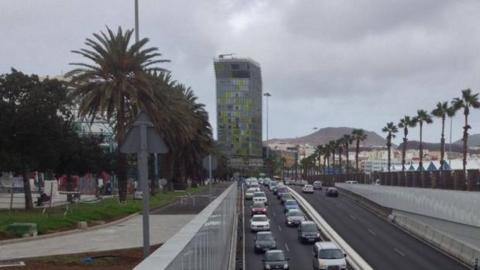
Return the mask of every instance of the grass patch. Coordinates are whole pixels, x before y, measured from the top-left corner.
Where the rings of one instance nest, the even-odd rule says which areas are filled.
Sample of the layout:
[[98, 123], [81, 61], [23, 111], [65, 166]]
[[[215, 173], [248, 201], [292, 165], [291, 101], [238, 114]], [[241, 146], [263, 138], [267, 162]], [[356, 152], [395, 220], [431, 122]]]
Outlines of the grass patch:
[[[41, 234], [71, 229], [76, 227], [77, 222], [82, 221], [93, 221], [97, 220], [110, 221], [124, 217], [142, 210], [142, 200], [134, 200], [130, 198], [124, 203], [120, 203], [117, 198], [108, 198], [96, 203], [86, 203], [70, 204], [68, 212], [64, 215], [66, 206], [61, 206], [49, 208], [45, 214], [42, 213], [42, 209], [35, 209], [27, 211], [23, 210], [17, 210], [11, 213], [7, 210], [0, 210], [0, 238], [5, 238], [7, 226], [12, 223], [19, 222], [37, 223], [38, 233]], [[163, 206], [175, 201], [176, 197], [185, 194], [185, 192], [167, 192], [165, 193], [159, 193], [154, 196], [150, 196], [150, 207], [154, 208]], [[191, 193], [197, 193], [207, 188], [204, 185], [203, 187], [190, 188], [185, 191]]]

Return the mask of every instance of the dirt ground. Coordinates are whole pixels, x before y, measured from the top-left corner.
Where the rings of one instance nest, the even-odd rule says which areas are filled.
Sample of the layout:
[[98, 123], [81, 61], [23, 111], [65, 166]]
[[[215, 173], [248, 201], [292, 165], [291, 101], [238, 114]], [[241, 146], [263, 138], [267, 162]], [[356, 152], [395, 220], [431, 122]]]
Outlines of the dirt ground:
[[[92, 253], [76, 254], [30, 259], [22, 260], [27, 266], [9, 267], [1, 267], [2, 263], [0, 261], [0, 270], [61, 270], [65, 269], [72, 270], [82, 270], [86, 269], [103, 270], [129, 270], [133, 268], [143, 260], [143, 248], [137, 248], [135, 249], [121, 250]], [[155, 246], [152, 246], [151, 252], [157, 249], [159, 245]]]

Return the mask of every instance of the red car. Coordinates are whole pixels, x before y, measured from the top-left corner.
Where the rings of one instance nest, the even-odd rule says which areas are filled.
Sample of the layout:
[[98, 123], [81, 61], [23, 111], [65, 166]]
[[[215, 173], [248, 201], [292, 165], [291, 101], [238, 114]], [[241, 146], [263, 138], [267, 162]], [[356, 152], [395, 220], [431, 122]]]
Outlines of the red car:
[[254, 216], [252, 215], [262, 214], [266, 215], [267, 213], [267, 209], [264, 203], [262, 202], [256, 202], [252, 205], [251, 210], [251, 215]]

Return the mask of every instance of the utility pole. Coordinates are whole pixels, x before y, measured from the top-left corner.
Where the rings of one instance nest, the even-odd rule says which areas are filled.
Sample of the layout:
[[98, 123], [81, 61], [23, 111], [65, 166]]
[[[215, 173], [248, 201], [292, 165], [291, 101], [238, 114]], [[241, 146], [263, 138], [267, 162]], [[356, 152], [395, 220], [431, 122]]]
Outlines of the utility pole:
[[135, 42], [138, 42], [139, 40], [139, 24], [138, 7], [138, 0], [135, 0]]

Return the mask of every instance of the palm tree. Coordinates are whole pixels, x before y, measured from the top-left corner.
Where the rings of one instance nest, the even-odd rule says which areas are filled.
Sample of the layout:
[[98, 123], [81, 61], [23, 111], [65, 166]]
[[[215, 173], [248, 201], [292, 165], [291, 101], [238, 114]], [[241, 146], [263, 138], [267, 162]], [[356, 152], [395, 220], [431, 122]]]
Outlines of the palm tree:
[[341, 174], [342, 172], [342, 163], [343, 145], [343, 138], [338, 138], [340, 139], [335, 140], [335, 146], [338, 152], [339, 160], [339, 168]]
[[441, 150], [440, 165], [440, 171], [443, 171], [445, 167], [445, 161], [444, 157], [445, 153], [445, 123], [446, 117], [453, 117], [456, 111], [454, 106], [450, 107], [449, 106], [448, 102], [439, 102], [434, 110], [432, 110], [431, 114], [436, 117], [440, 118], [442, 120], [441, 137], [441, 147], [440, 152]]
[[319, 165], [318, 166], [318, 172], [322, 171], [321, 170], [321, 164], [322, 166], [321, 161], [323, 154], [324, 156], [325, 149], [324, 145], [319, 145], [316, 147], [315, 154], [315, 155], [318, 160]]
[[350, 173], [349, 172], [349, 147], [350, 145], [353, 141], [353, 137], [349, 134], [345, 134], [342, 139], [343, 139], [342, 141], [345, 149], [346, 155], [346, 174]]
[[355, 168], [358, 173], [359, 171], [359, 164], [358, 159], [359, 161], [360, 142], [366, 140], [367, 136], [364, 131], [363, 129], [354, 129], [352, 132], [353, 139], [356, 141], [356, 147], [355, 152], [356, 150], [355, 157]]
[[404, 137], [403, 138], [402, 158], [402, 172], [406, 171], [405, 170], [405, 159], [407, 146], [408, 140], [407, 135], [408, 137], [408, 128], [412, 128], [416, 126], [418, 120], [414, 117], [404, 116], [400, 121], [398, 125], [398, 127], [403, 128]]
[[[466, 166], [467, 162], [468, 140], [468, 135], [469, 137], [468, 130], [472, 127], [468, 123], [468, 117], [470, 113], [470, 108], [480, 108], [480, 102], [478, 98], [479, 93], [473, 94], [472, 93], [471, 89], [462, 90], [462, 97], [458, 98], [455, 98], [452, 102], [453, 107], [457, 109], [463, 109], [464, 116], [463, 139], [463, 170], [466, 181]], [[468, 188], [471, 189], [470, 185]]]
[[[85, 45], [89, 48], [72, 51], [89, 60], [91, 63], [72, 63], [76, 68], [66, 74], [71, 80], [71, 85], [73, 89], [72, 95], [79, 103], [79, 116], [88, 117], [93, 121], [96, 116], [105, 116], [108, 121], [113, 121], [117, 145], [121, 145], [124, 139], [126, 129], [140, 110], [144, 109], [152, 116], [154, 102], [148, 73], [156, 71], [165, 71], [156, 64], [169, 61], [160, 59], [161, 54], [157, 52], [157, 48], [144, 48], [149, 39], [145, 38], [132, 44], [131, 39], [133, 30], [124, 31], [119, 27], [116, 33], [108, 28], [106, 33], [94, 34], [94, 39], [87, 38]], [[126, 200], [127, 184], [127, 177], [126, 173], [127, 161], [126, 156], [119, 153], [117, 172], [119, 180], [119, 193], [121, 202]]]
[[[419, 167], [422, 173], [423, 174], [424, 169], [423, 164], [423, 125], [424, 123], [429, 124], [433, 122], [433, 121], [431, 117], [427, 111], [423, 110], [419, 110], [417, 111], [417, 115], [415, 118], [419, 125], [420, 131], [419, 151]], [[422, 174], [422, 179], [423, 177], [424, 176]]]
[[328, 145], [332, 158], [332, 166], [334, 169], [335, 165], [335, 156], [337, 148], [336, 142], [333, 140], [331, 141], [329, 141]]
[[388, 168], [388, 172], [392, 171], [391, 170], [391, 153], [392, 139], [395, 138], [395, 133], [399, 132], [397, 127], [393, 122], [389, 122], [382, 130], [382, 132], [387, 133], [387, 138], [386, 136], [387, 142], [388, 156], [388, 160], [387, 164]]

